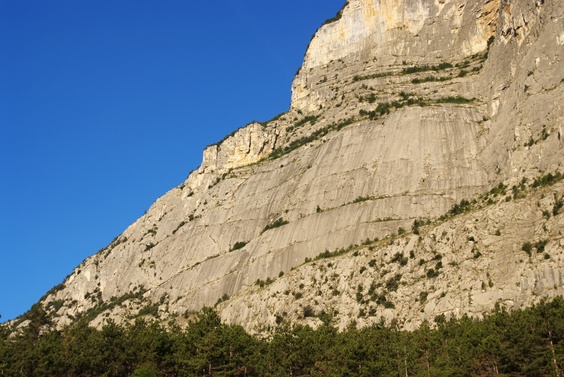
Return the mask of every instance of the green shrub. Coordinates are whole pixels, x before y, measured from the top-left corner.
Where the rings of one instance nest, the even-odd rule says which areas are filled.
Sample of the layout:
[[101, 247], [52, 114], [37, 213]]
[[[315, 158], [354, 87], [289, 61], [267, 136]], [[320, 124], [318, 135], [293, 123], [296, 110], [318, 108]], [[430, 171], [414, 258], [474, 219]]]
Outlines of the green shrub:
[[277, 148], [270, 153], [268, 157], [270, 160], [276, 159], [306, 144], [326, 135], [327, 134], [332, 131], [337, 131], [348, 125], [353, 124], [355, 120], [353, 116], [353, 118], [348, 118], [337, 124], [334, 123], [328, 126], [318, 129], [311, 134], [294, 140], [288, 145], [283, 148], [281, 147]]
[[159, 374], [157, 370], [150, 362], [146, 362], [140, 366], [135, 369], [131, 375], [131, 377], [158, 377], [160, 373]]
[[233, 251], [241, 249], [246, 246], [249, 242], [250, 241], [239, 241], [234, 244], [230, 250], [231, 251]]
[[433, 76], [426, 76], [428, 77], [420, 78], [415, 78], [410, 81], [414, 84], [418, 84], [428, 82], [440, 82], [450, 80], [453, 78], [450, 76], [445, 76], [441, 77]]
[[438, 103], [448, 103], [463, 104], [470, 103], [474, 101], [474, 99], [470, 99], [460, 96], [447, 96], [449, 97], [440, 98], [435, 101]]
[[289, 223], [289, 221], [287, 221], [282, 218], [279, 218], [272, 223], [268, 225], [262, 230], [261, 234], [267, 231], [268, 230], [280, 227]]
[[429, 65], [415, 66], [404, 68], [402, 71], [403, 74], [409, 74], [428, 71], [436, 71], [448, 69], [453, 68], [452, 64], [447, 62], [443, 62], [438, 65], [432, 66]]
[[366, 201], [373, 200], [374, 198], [369, 196], [363, 197], [364, 196], [360, 196], [355, 199], [354, 199], [352, 203], [358, 203]]
[[315, 313], [313, 309], [310, 305], [307, 305], [307, 306], [303, 308], [303, 316], [304, 318], [313, 317], [315, 316]]
[[431, 269], [427, 270], [426, 276], [428, 277], [426, 278], [434, 278], [438, 276], [439, 275], [439, 271], [435, 271], [432, 267]]
[[507, 185], [503, 184], [503, 182], [500, 182], [497, 186], [490, 190], [489, 194], [495, 196], [502, 195], [506, 195], [507, 189]]
[[399, 287], [399, 282], [401, 279], [402, 275], [400, 274], [396, 274], [395, 276], [391, 278], [386, 281], [385, 286], [388, 291], [396, 291]]
[[413, 221], [412, 230], [414, 234], [419, 235], [419, 228], [426, 223], [422, 220], [417, 219]]
[[46, 311], [49, 311], [58, 312], [59, 309], [64, 305], [65, 301], [63, 300], [56, 300], [49, 302], [46, 307]]
[[[356, 245], [350, 245], [349, 247], [345, 248], [337, 249], [333, 252], [326, 250], [315, 258], [315, 260], [325, 259], [335, 257], [346, 253], [356, 247]], [[332, 264], [329, 264], [328, 267], [332, 267]]]
[[530, 257], [531, 255], [533, 245], [529, 242], [526, 242], [522, 245], [521, 249], [526, 252]]
[[449, 215], [453, 216], [464, 213], [465, 212], [471, 209], [471, 204], [468, 200], [464, 199], [462, 199], [460, 203], [454, 205], [448, 213]]
[[380, 115], [389, 114], [391, 106], [391, 104], [387, 102], [381, 102], [383, 103], [379, 103], [375, 111]]
[[183, 226], [188, 222], [184, 221], [181, 221], [177, 227], [172, 231], [172, 234], [174, 234]]
[[541, 133], [541, 136], [542, 140], [546, 140], [550, 135], [546, 129], [546, 125], [545, 127], [544, 125]]
[[533, 245], [537, 251], [539, 253], [543, 253], [548, 242], [548, 240], [539, 240]]
[[139, 310], [138, 315], [139, 316], [150, 315], [156, 317], [158, 316], [158, 305], [154, 304], [150, 304], [146, 306]]
[[395, 75], [395, 73], [393, 72], [381, 72], [379, 73], [372, 74], [368, 75], [355, 75], [353, 78], [353, 82], [357, 82], [359, 81], [377, 78], [386, 77]]
[[255, 283], [257, 285], [261, 288], [262, 288], [266, 285], [267, 285], [271, 284], [274, 280], [270, 277], [265, 280], [267, 281], [265, 281], [261, 279], [257, 279]]
[[542, 187], [551, 185], [563, 179], [564, 178], [564, 174], [560, 172], [556, 172], [555, 174], [549, 173], [543, 176], [535, 178], [532, 184], [531, 185], [532, 188]]
[[222, 302], [226, 301], [230, 299], [230, 297], [226, 292], [222, 297], [217, 300], [215, 305], [217, 305], [221, 303]]
[[561, 197], [561, 198], [555, 201], [552, 212], [553, 216], [557, 216], [560, 211], [564, 205], [564, 197]]
[[419, 296], [419, 300], [421, 303], [425, 303], [427, 301], [428, 293], [427, 291], [422, 291], [424, 292], [420, 292]]
[[287, 132], [291, 132], [294, 130], [303, 126], [307, 123], [309, 122], [313, 125], [318, 120], [319, 116], [311, 115], [309, 115], [300, 120], [293, 125], [287, 128]]
[[363, 296], [362, 292], [358, 291], [356, 293], [356, 300], [357, 302], [362, 304], [364, 300], [364, 294]]
[[398, 263], [402, 266], [405, 266], [408, 262], [408, 258], [403, 256], [405, 255], [404, 254], [400, 252], [397, 252], [393, 257], [391, 261], [393, 263]]

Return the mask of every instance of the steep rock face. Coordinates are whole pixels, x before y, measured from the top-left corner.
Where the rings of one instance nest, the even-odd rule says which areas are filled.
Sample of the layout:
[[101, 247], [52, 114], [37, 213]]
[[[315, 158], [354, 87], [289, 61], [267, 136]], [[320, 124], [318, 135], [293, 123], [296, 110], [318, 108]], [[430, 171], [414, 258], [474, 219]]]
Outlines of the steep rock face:
[[[269, 155], [275, 147], [278, 134], [277, 125], [272, 123], [268, 129], [259, 123], [254, 122], [238, 130], [231, 135], [227, 137], [221, 142], [207, 147], [204, 151], [202, 164], [198, 170], [199, 175], [205, 174], [222, 173], [230, 169], [250, 164], [255, 163]], [[197, 184], [196, 182], [188, 181], [192, 184]]]
[[312, 72], [328, 67], [329, 71], [334, 70], [333, 64], [340, 60], [355, 66], [370, 70], [402, 64], [404, 62], [420, 64], [433, 63], [437, 61], [457, 61], [486, 50], [488, 37], [495, 35], [500, 1], [496, 0], [484, 2], [476, 1], [435, 1], [413, 0], [400, 1], [394, 0], [350, 0], [341, 12], [338, 21], [328, 23], [320, 28], [312, 40], [303, 65], [293, 84], [292, 107], [313, 111], [319, 106], [315, 92], [311, 90], [309, 83]]
[[498, 304], [510, 310], [528, 307], [546, 297], [553, 297], [564, 294], [564, 211], [558, 210], [564, 201], [564, 182], [551, 187], [527, 190], [526, 197], [521, 191], [501, 190], [481, 199], [464, 214], [426, 226], [417, 227], [417, 231], [356, 247], [341, 256], [318, 259], [307, 263], [269, 284], [258, 284], [244, 289], [235, 297], [219, 306], [224, 321], [243, 324], [249, 332], [260, 332], [276, 326], [282, 321], [301, 322], [315, 327], [328, 320], [342, 330], [354, 322], [360, 326], [378, 324], [383, 319], [387, 325], [393, 323], [404, 329], [415, 329], [425, 320], [432, 322], [436, 316], [443, 315], [447, 317], [467, 315], [480, 317]]
[[[563, 75], [562, 50], [563, 38], [562, 2], [536, 3], [522, 0], [503, 4], [499, 1], [382, 1], [352, 0], [342, 10], [340, 18], [321, 27], [307, 51], [304, 64], [293, 84], [292, 109], [266, 124], [252, 123], [205, 150], [202, 165], [181, 185], [157, 200], [148, 212], [107, 247], [86, 260], [42, 301], [61, 326], [84, 314], [98, 324], [107, 316], [122, 319], [135, 316], [141, 308], [154, 307], [162, 316], [179, 315], [236, 295], [222, 307], [222, 316], [229, 321], [244, 322], [254, 329], [263, 320], [270, 323], [283, 308], [280, 299], [269, 299], [253, 289], [254, 282], [276, 278], [321, 253], [389, 235], [401, 228], [409, 229], [414, 220], [437, 218], [462, 199], [476, 197], [501, 181], [517, 183], [520, 179], [562, 169], [562, 148], [556, 136], [562, 121]], [[422, 316], [406, 309], [413, 293], [406, 292], [394, 301], [396, 309], [408, 312], [404, 318], [415, 325], [423, 318], [459, 310], [465, 283], [456, 284], [456, 304], [424, 306]], [[304, 265], [284, 284], [299, 284], [311, 271], [311, 265]], [[455, 252], [463, 244], [461, 234], [457, 243], [432, 246], [444, 255]], [[335, 273], [345, 276], [356, 261], [344, 258]], [[473, 306], [463, 312], [478, 313], [489, 308], [494, 300]], [[403, 243], [389, 249], [381, 249], [376, 253], [410, 252]], [[560, 274], [559, 259], [550, 260], [551, 277]], [[495, 299], [513, 300], [514, 291], [503, 289]], [[468, 261], [468, 268], [480, 271], [485, 267]], [[390, 312], [377, 312], [389, 319], [398, 314], [389, 308]], [[339, 323], [343, 324], [357, 313], [353, 311]], [[375, 259], [364, 249], [367, 260]], [[522, 298], [523, 306], [533, 301]], [[449, 279], [460, 279], [453, 273]], [[506, 246], [515, 249], [515, 242]]]

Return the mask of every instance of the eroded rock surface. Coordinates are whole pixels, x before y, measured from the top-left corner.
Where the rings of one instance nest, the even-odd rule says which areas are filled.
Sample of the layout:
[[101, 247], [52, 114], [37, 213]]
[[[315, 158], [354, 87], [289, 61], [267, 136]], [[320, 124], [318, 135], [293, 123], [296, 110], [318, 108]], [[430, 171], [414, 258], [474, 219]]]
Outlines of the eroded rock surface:
[[[548, 200], [534, 196], [495, 205], [435, 226], [424, 235], [402, 238], [359, 250], [356, 256], [344, 255], [330, 266], [303, 262], [325, 252], [411, 229], [414, 220], [437, 218], [463, 199], [471, 200], [502, 182], [512, 185], [551, 172], [562, 171], [563, 151], [558, 135], [562, 126], [564, 19], [562, 1], [480, 1], [350, 0], [337, 18], [319, 29], [308, 48], [303, 65], [293, 83], [291, 110], [272, 121], [247, 125], [204, 151], [202, 165], [181, 185], [158, 199], [143, 217], [135, 222], [109, 246], [86, 260], [42, 301], [61, 326], [84, 314], [97, 324], [108, 316], [120, 320], [135, 317], [141, 309], [152, 308], [162, 318], [177, 316], [221, 301], [222, 318], [258, 332], [262, 324], [274, 325], [283, 313], [298, 321], [303, 302], [284, 292], [301, 292], [316, 312], [336, 310], [339, 327], [355, 320], [364, 324], [381, 315], [388, 320], [401, 317], [407, 328], [439, 314], [484, 313], [499, 301], [516, 308], [534, 302], [538, 297], [561, 293], [562, 218], [558, 214], [546, 222], [547, 259], [540, 255], [527, 258], [520, 249], [526, 238], [538, 238], [541, 221], [535, 201]], [[360, 304], [352, 294], [360, 283], [363, 296], [374, 280], [386, 285], [392, 273], [402, 275], [399, 286], [391, 293], [377, 305]], [[432, 281], [424, 277], [434, 254], [442, 255], [442, 273]], [[414, 251], [416, 256], [398, 268], [389, 256]], [[256, 282], [275, 280], [272, 285], [256, 290]], [[318, 287], [329, 271], [338, 276]], [[561, 184], [546, 196], [562, 195]], [[370, 273], [358, 272], [373, 259]], [[469, 254], [475, 245], [481, 254], [478, 259]], [[474, 231], [476, 242], [466, 240]], [[496, 227], [502, 235], [491, 235]]]

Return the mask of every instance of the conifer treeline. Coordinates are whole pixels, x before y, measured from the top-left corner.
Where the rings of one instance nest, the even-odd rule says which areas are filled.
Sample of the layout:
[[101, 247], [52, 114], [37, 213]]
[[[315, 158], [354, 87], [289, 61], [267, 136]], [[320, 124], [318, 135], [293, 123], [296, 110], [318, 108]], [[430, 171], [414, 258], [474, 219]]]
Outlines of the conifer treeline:
[[359, 329], [352, 327], [341, 333], [331, 326], [324, 325], [315, 330], [307, 326], [282, 324], [269, 340], [255, 338], [246, 333], [241, 326], [222, 324], [216, 312], [209, 308], [204, 309], [187, 329], [165, 328], [159, 324], [138, 320], [130, 325], [120, 326], [110, 321], [99, 331], [80, 321], [62, 331], [45, 332], [41, 330], [50, 321], [37, 305], [27, 315], [31, 325], [16, 336], [9, 336], [7, 329], [0, 327], [0, 376], [278, 376], [492, 376], [497, 375], [562, 376], [564, 365], [564, 299], [558, 298], [525, 310], [510, 313], [499, 308], [482, 320], [467, 318], [446, 320], [442, 317], [435, 318], [436, 326], [433, 330], [426, 322], [415, 332], [400, 331], [381, 325]]

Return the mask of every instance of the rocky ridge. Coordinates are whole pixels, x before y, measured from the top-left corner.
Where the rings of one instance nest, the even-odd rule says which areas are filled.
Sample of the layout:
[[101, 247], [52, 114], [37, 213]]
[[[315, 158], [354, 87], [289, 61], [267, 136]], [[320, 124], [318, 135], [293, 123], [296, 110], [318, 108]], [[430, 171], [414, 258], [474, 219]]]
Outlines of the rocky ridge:
[[[561, 200], [562, 186], [556, 183], [542, 199], [534, 193], [515, 201], [502, 202], [433, 226], [423, 235], [385, 238], [420, 221], [435, 220], [463, 199], [477, 198], [502, 182], [511, 187], [562, 168], [562, 148], [557, 136], [562, 124], [564, 19], [562, 2], [498, 1], [350, 0], [336, 17], [319, 29], [312, 40], [292, 87], [291, 110], [265, 123], [250, 123], [204, 151], [202, 165], [181, 185], [158, 199], [144, 215], [108, 246], [83, 262], [65, 281], [47, 294], [41, 302], [60, 327], [84, 315], [95, 325], [110, 317], [120, 320], [146, 314], [182, 319], [186, 313], [217, 303], [225, 320], [244, 324], [250, 330], [259, 331], [264, 324], [274, 325], [286, 316], [294, 320], [319, 321], [320, 313], [331, 313], [340, 327], [352, 321], [399, 320], [407, 328], [439, 314], [483, 313], [499, 301], [514, 307], [528, 305], [544, 295], [561, 294], [561, 217], [558, 211], [544, 223], [538, 212]], [[329, 265], [312, 261], [327, 250], [347, 248], [376, 238], [383, 239], [343, 255]], [[543, 241], [548, 256], [523, 257], [520, 249], [528, 236]], [[430, 284], [423, 274], [441, 261], [440, 273]], [[308, 297], [311, 311], [304, 314], [304, 302], [285, 291]], [[396, 290], [379, 289], [400, 273]], [[512, 264], [498, 264], [515, 254], [522, 255]], [[468, 255], [475, 245], [481, 257]], [[364, 296], [353, 302], [353, 290]], [[382, 285], [368, 294], [372, 283]], [[370, 268], [371, 277], [358, 269]], [[548, 227], [539, 234], [538, 223]], [[327, 278], [327, 286], [314, 286]], [[501, 234], [491, 236], [494, 226]], [[530, 216], [516, 222], [524, 212]]]

